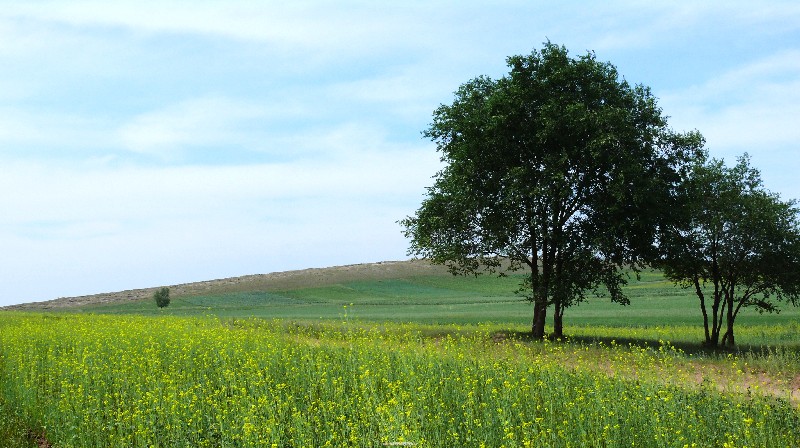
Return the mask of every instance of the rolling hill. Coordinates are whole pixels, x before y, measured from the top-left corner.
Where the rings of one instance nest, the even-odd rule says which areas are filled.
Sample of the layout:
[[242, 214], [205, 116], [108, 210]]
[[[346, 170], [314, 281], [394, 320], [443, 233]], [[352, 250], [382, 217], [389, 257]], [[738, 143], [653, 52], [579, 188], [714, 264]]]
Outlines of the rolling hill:
[[[495, 323], [525, 328], [530, 324], [532, 309], [524, 297], [516, 293], [522, 274], [499, 278], [495, 276], [454, 277], [443, 267], [421, 260], [371, 263], [244, 276], [170, 286], [172, 303], [163, 310], [156, 307], [152, 297], [156, 287], [24, 304], [4, 308], [10, 310], [114, 314], [169, 315], [213, 315], [232, 318], [276, 318], [300, 321], [345, 320], [412, 322], [431, 324], [462, 324]], [[625, 290], [632, 303], [627, 307], [613, 303], [602, 293], [567, 311], [564, 325], [649, 326], [678, 325], [698, 326], [698, 338], [702, 329], [702, 318], [693, 292], [675, 286], [658, 271], [642, 272], [640, 279], [632, 275]], [[738, 324], [765, 324], [800, 321], [800, 310], [784, 304], [779, 315], [762, 315], [745, 309], [737, 319]]]

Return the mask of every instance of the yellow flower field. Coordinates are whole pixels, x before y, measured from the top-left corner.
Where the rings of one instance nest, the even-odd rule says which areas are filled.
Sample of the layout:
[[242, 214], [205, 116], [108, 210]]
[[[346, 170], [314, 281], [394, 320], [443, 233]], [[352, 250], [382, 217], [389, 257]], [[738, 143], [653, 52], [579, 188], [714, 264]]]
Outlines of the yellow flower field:
[[0, 314], [0, 390], [3, 402], [25, 425], [57, 447], [321, 447], [325, 446], [506, 447], [569, 447], [800, 446], [800, 412], [790, 396], [759, 392], [735, 375], [749, 376], [746, 359], [734, 355], [704, 370], [686, 354], [666, 343], [653, 348], [622, 344], [527, 342], [488, 327], [434, 329], [417, 325], [340, 323], [302, 324], [280, 321], [197, 318], [32, 314]]

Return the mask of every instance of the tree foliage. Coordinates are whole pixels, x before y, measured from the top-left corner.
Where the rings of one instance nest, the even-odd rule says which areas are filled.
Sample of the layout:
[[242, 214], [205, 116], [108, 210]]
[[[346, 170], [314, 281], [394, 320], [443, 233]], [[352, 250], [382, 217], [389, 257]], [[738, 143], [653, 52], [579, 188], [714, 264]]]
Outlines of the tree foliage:
[[163, 287], [154, 292], [153, 297], [158, 307], [162, 309], [170, 304], [170, 291], [168, 287]]
[[451, 105], [442, 105], [433, 113], [433, 122], [423, 134], [435, 142], [446, 167], [438, 173], [417, 213], [401, 221], [411, 242], [410, 253], [448, 266], [455, 275], [525, 269], [530, 273], [522, 287], [534, 306], [533, 335], [542, 338], [548, 307], [554, 306], [554, 335], [561, 336], [564, 310], [584, 300], [590, 291], [608, 290], [612, 300], [625, 305], [623, 265], [636, 266], [651, 256], [654, 229], [658, 228], [684, 165], [703, 143], [698, 133], [673, 134], [648, 88], [621, 80], [614, 65], [597, 61], [593, 52], [573, 59], [565, 48], [547, 42], [542, 50], [506, 59], [511, 73], [497, 80], [481, 76], [460, 86]]
[[699, 160], [680, 190], [678, 215], [683, 218], [676, 226], [669, 228], [661, 243], [663, 252], [661, 264], [667, 277], [696, 291], [704, 320], [705, 342], [711, 346], [735, 344], [734, 323], [741, 309], [751, 307], [761, 312], [779, 311], [776, 302], [784, 300], [796, 304], [800, 301], [800, 230], [798, 224], [798, 210], [793, 202], [785, 202], [764, 188], [759, 172], [750, 166], [746, 153], [735, 166], [729, 168], [720, 160]]

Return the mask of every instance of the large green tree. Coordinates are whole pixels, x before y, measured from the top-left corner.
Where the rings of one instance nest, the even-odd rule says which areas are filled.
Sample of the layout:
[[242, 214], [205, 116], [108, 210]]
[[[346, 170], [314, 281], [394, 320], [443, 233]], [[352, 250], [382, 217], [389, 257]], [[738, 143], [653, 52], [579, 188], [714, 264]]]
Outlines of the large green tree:
[[664, 254], [661, 265], [667, 277], [696, 292], [703, 317], [706, 345], [735, 345], [734, 323], [742, 308], [752, 307], [761, 312], [777, 311], [777, 302], [784, 300], [796, 305], [800, 300], [800, 227], [798, 223], [798, 210], [793, 202], [780, 201], [779, 196], [765, 189], [759, 172], [750, 166], [746, 153], [734, 167], [726, 167], [722, 160], [698, 161], [680, 189], [674, 215], [682, 219], [679, 224], [669, 227], [659, 243]]
[[586, 298], [587, 293], [606, 289], [614, 302], [628, 303], [620, 288], [626, 281], [621, 266], [636, 266], [651, 255], [654, 231], [659, 226], [683, 167], [703, 143], [699, 133], [673, 134], [648, 88], [629, 85], [611, 64], [598, 61], [592, 52], [573, 59], [564, 47], [547, 42], [542, 50], [506, 59], [511, 73], [497, 80], [478, 77], [460, 86], [451, 105], [440, 105], [424, 135], [435, 142], [445, 164], [416, 214], [401, 221], [411, 242], [410, 253], [448, 266], [455, 275], [525, 269], [529, 274], [522, 286], [533, 306], [532, 335], [543, 338], [547, 309], [554, 308], [554, 336], [562, 336], [564, 310]]

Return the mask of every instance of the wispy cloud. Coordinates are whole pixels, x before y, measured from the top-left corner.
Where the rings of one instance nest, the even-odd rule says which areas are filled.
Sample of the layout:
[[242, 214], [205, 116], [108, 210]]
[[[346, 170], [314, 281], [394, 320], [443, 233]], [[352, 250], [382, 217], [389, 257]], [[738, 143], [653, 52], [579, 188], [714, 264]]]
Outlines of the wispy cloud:
[[[0, 178], [0, 188], [26, 192], [21, 195], [0, 195], [0, 206], [5, 212], [0, 237], [1, 246], [27, 255], [2, 268], [1, 282], [18, 282], [20, 272], [37, 273], [52, 271], [59, 274], [27, 299], [51, 297], [114, 288], [127, 288], [149, 284], [199, 280], [206, 276], [219, 276], [405, 257], [405, 242], [395, 221], [412, 212], [433, 171], [438, 168], [438, 159], [428, 147], [393, 147], [384, 151], [364, 152], [364, 147], [356, 146], [330, 160], [307, 159], [301, 162], [234, 166], [119, 167], [111, 169], [45, 166], [21, 161], [7, 167], [9, 174]], [[354, 128], [346, 128], [321, 137], [318, 143], [326, 147], [345, 145]]]
[[247, 1], [213, 2], [196, 2], [188, 9], [185, 3], [177, 1], [141, 2], [76, 1], [67, 3], [55, 1], [19, 4], [7, 9], [4, 15], [40, 21], [65, 24], [74, 27], [118, 28], [141, 34], [163, 33], [203, 35], [263, 43], [273, 46], [276, 50], [293, 48], [317, 56], [335, 47], [340, 55], [345, 48], [352, 54], [363, 54], [378, 51], [390, 40], [396, 45], [410, 42], [419, 43], [418, 24], [426, 22], [426, 11], [433, 12], [441, 7], [430, 7], [420, 3], [413, 9], [387, 4], [379, 7], [366, 3], [341, 4], [313, 2], [256, 3]]
[[0, 107], [0, 155], [35, 156], [46, 150], [46, 152], [67, 153], [78, 157], [93, 150], [112, 147], [114, 138], [112, 132], [113, 121], [101, 117], [77, 114], [67, 111], [35, 111], [20, 107]]
[[678, 129], [697, 129], [707, 138], [707, 144], [712, 156], [724, 158], [729, 163], [746, 151], [750, 154], [754, 165], [761, 171], [767, 187], [788, 199], [800, 197], [800, 188], [796, 181], [796, 173], [800, 168], [799, 146], [800, 128], [796, 125], [800, 112], [800, 49], [790, 49], [743, 61], [731, 70], [719, 73], [701, 83], [662, 94], [660, 103], [671, 116], [671, 124]]
[[188, 148], [200, 146], [207, 147], [216, 147], [221, 150], [229, 145], [242, 146], [252, 145], [253, 140], [257, 138], [253, 121], [265, 118], [265, 110], [257, 104], [220, 97], [206, 97], [186, 101], [136, 116], [120, 128], [119, 133], [123, 146], [132, 151], [168, 157]]
[[670, 2], [663, 1], [632, 0], [628, 1], [609, 3], [601, 7], [604, 13], [598, 14], [596, 9], [589, 8], [583, 9], [589, 15], [595, 15], [594, 23], [603, 24], [598, 30], [606, 36], [601, 41], [601, 48], [609, 49], [622, 47], [626, 48], [648, 46], [667, 40], [689, 38], [728, 31], [734, 29], [744, 34], [771, 32], [783, 32], [800, 27], [796, 19], [800, 18], [800, 5], [793, 1], [777, 1], [756, 5], [749, 1]]
[[732, 151], [770, 150], [771, 147], [784, 148], [791, 145], [795, 146], [800, 139], [800, 127], [796, 126], [797, 118], [800, 114], [800, 50], [790, 50], [768, 55], [744, 64], [695, 86], [662, 95], [662, 104], [674, 114], [673, 123], [684, 128], [699, 128], [707, 138], [711, 146]]

